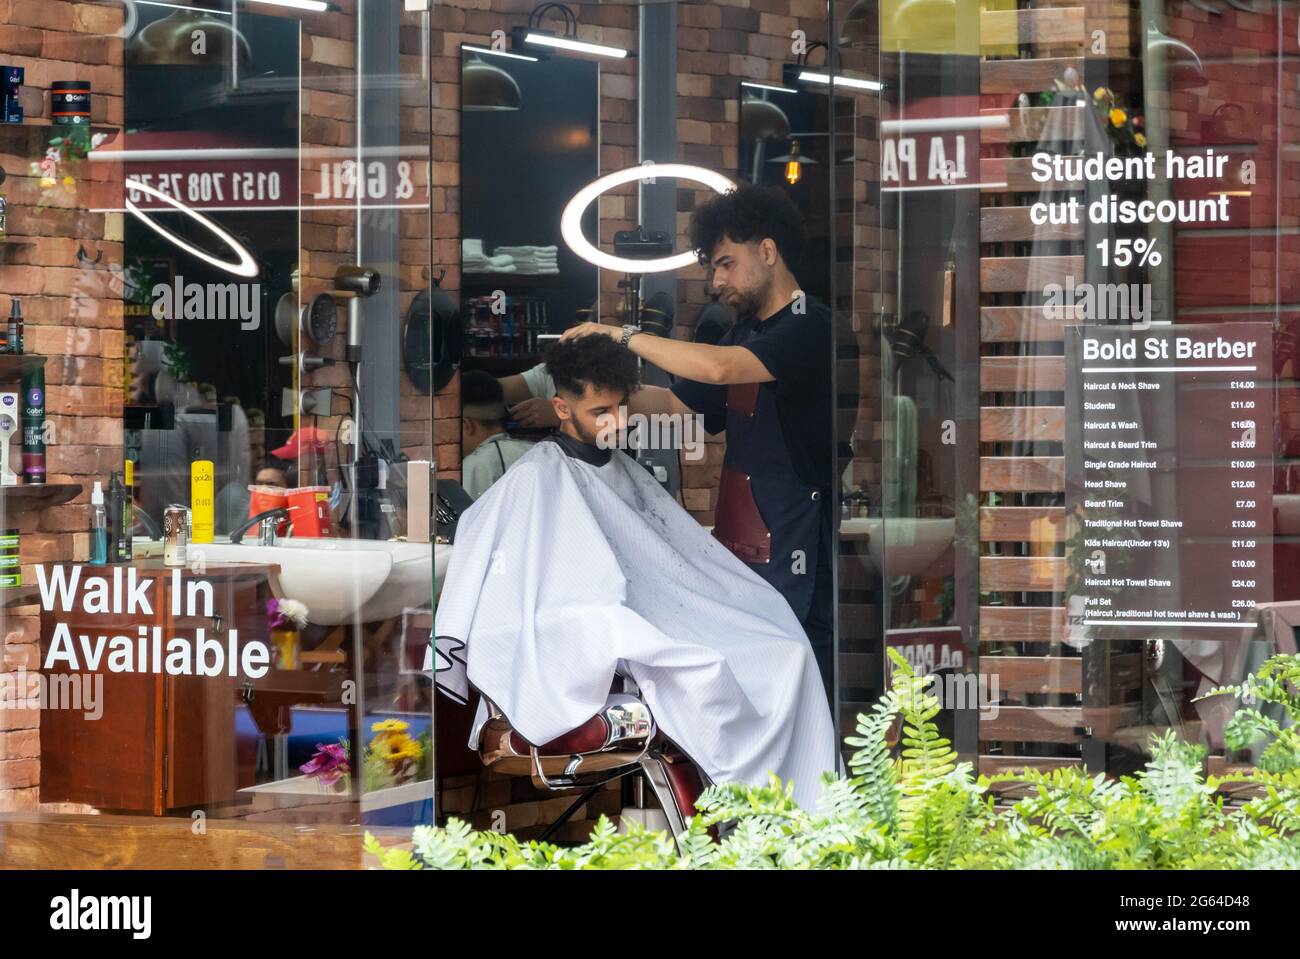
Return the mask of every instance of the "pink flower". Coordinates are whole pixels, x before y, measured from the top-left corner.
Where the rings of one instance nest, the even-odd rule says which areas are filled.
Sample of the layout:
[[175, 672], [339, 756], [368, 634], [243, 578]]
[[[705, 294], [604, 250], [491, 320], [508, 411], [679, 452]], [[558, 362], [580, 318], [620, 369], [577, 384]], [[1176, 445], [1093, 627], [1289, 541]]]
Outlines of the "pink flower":
[[331, 787], [341, 780], [350, 770], [346, 749], [341, 743], [317, 744], [316, 751], [310, 760], [299, 767], [301, 773], [309, 777], [316, 777], [325, 787]]

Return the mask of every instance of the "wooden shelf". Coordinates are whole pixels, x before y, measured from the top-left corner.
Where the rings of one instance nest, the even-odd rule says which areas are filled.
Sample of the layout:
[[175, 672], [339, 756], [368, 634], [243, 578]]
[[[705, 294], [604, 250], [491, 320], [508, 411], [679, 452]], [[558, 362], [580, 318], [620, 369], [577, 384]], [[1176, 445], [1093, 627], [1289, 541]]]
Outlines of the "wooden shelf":
[[82, 485], [77, 483], [48, 483], [46, 484], [23, 484], [0, 487], [0, 501], [6, 509], [43, 509], [69, 502], [77, 496], [83, 489]]
[[40, 601], [39, 588], [34, 584], [25, 584], [20, 586], [0, 588], [0, 609], [8, 609], [25, 606], [39, 605]]
[[47, 359], [44, 355], [0, 353], [0, 379], [7, 380], [18, 379], [28, 371], [44, 367]]

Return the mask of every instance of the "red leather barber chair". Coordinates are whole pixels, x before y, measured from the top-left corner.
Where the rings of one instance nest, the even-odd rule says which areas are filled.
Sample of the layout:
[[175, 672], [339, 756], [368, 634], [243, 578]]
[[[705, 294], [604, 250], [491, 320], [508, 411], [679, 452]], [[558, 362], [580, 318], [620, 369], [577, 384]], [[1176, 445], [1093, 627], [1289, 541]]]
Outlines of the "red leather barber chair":
[[479, 733], [478, 752], [486, 767], [504, 775], [529, 775], [537, 787], [556, 791], [583, 789], [582, 793], [543, 833], [539, 840], [546, 841], [602, 786], [636, 773], [642, 774], [667, 818], [672, 835], [676, 838], [696, 810], [694, 805], [705, 785], [705, 777], [696, 765], [669, 741], [659, 735], [649, 708], [639, 697], [625, 693], [611, 693], [602, 710], [578, 728], [545, 744], [527, 742], [489, 700], [489, 717]]

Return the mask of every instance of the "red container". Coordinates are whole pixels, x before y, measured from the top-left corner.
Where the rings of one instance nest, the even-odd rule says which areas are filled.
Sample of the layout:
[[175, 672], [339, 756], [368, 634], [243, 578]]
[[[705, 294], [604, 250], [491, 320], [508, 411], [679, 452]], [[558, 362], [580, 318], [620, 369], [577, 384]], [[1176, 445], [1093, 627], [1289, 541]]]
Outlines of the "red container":
[[[282, 487], [251, 485], [248, 487], [250, 494], [250, 503], [249, 518], [275, 508], [288, 508], [288, 490]], [[290, 520], [286, 518], [281, 520], [277, 525], [277, 535], [282, 536], [287, 534]]]
[[329, 503], [329, 488], [324, 486], [299, 487], [286, 492], [294, 536], [308, 538], [319, 538], [334, 537], [334, 532]]

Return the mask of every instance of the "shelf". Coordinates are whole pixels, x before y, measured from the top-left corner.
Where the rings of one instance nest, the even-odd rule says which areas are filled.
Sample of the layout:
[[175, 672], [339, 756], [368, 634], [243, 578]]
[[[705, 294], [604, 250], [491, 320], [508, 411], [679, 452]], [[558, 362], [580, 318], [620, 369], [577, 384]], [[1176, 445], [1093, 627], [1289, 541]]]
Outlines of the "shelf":
[[0, 130], [13, 130], [22, 128], [31, 129], [70, 131], [77, 130], [87, 130], [94, 132], [119, 133], [123, 128], [119, 125], [95, 122], [88, 124], [54, 124], [50, 118], [37, 116], [27, 116], [22, 123], [0, 123]]
[[28, 508], [43, 509], [69, 502], [77, 496], [83, 489], [82, 485], [77, 483], [48, 483], [46, 484], [22, 484], [11, 486], [0, 486], [0, 501], [6, 509]]
[[467, 272], [462, 274], [462, 289], [471, 287], [509, 290], [525, 288], [557, 288], [567, 286], [570, 281], [561, 274], [484, 273]]
[[0, 588], [0, 609], [9, 609], [24, 606], [38, 605], [41, 601], [38, 587], [34, 584], [25, 584], [20, 586], [6, 587]]
[[0, 353], [0, 379], [7, 380], [20, 378], [24, 374], [32, 370], [44, 367], [47, 358], [42, 355]]

